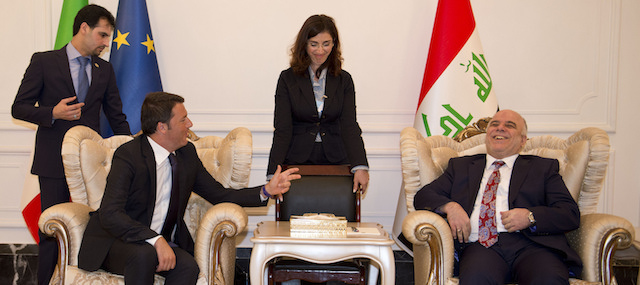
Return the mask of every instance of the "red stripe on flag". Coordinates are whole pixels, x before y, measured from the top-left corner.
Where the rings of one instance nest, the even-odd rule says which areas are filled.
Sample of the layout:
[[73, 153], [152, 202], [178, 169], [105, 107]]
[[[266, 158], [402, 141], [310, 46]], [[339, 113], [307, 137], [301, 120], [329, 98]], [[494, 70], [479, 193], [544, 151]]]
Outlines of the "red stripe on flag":
[[433, 31], [423, 81], [417, 106], [419, 108], [424, 98], [433, 85], [440, 76], [453, 60], [467, 41], [475, 28], [475, 21], [469, 0], [439, 0], [437, 8]]
[[41, 207], [40, 194], [38, 194], [23, 208], [22, 212], [25, 222], [30, 233], [36, 242], [39, 243], [39, 236], [38, 234], [39, 230], [38, 223], [41, 213]]

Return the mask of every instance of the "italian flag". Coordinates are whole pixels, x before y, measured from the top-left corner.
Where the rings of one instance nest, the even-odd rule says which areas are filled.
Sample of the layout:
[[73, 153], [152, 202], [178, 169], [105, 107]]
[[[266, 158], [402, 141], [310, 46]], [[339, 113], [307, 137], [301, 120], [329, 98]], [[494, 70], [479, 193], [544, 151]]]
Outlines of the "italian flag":
[[[471, 6], [470, 0], [439, 0], [421, 89], [414, 123], [414, 127], [421, 132], [423, 136], [443, 135], [453, 137], [468, 125], [484, 117], [491, 117], [498, 109], [497, 99], [492, 91], [493, 83], [489, 71], [486, 58], [483, 52]], [[399, 246], [412, 255], [412, 247], [402, 234], [402, 222], [408, 211], [404, 190], [403, 188], [400, 193], [392, 234]]]

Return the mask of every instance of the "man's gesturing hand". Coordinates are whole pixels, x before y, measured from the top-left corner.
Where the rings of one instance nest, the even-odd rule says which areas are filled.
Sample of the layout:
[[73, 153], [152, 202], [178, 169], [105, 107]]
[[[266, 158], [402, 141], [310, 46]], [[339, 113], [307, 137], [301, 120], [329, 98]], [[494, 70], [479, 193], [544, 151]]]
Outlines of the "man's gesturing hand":
[[80, 119], [81, 115], [81, 109], [86, 103], [78, 103], [71, 105], [67, 104], [71, 102], [76, 99], [75, 95], [74, 97], [65, 98], [60, 101], [53, 109], [52, 113], [53, 119], [61, 119], [71, 121]]
[[300, 170], [297, 168], [290, 168], [283, 172], [281, 172], [281, 167], [282, 166], [278, 165], [277, 169], [269, 183], [265, 185], [265, 189], [272, 197], [276, 197], [282, 201], [282, 195], [288, 191], [291, 184], [290, 180], [293, 180], [301, 178], [301, 175], [294, 173]]

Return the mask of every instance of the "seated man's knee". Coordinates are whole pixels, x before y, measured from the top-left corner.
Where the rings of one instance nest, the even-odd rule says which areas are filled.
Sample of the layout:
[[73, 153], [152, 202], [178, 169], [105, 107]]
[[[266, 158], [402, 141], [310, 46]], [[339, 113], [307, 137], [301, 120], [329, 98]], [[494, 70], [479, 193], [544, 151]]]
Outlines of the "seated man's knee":
[[176, 253], [176, 267], [165, 274], [165, 284], [196, 284], [199, 272], [200, 272], [199, 267], [194, 257], [185, 251], [178, 248], [174, 248], [174, 252]]
[[557, 268], [550, 268], [547, 270], [531, 270], [526, 273], [519, 273], [517, 279], [518, 283], [522, 285], [562, 285], [569, 284], [568, 279], [568, 270], [563, 270], [562, 265]]
[[469, 271], [461, 272], [459, 279], [459, 284], [463, 285], [474, 284], [505, 284], [506, 280], [504, 275], [496, 272], [476, 270]]
[[532, 276], [530, 280], [519, 282], [519, 284], [524, 285], [564, 285], [569, 284], [568, 279], [566, 276], [554, 275], [555, 274], [550, 274], [548, 275], [542, 275]]
[[190, 267], [190, 270], [191, 268], [189, 275], [190, 273], [193, 277], [194, 275], [196, 279], [196, 281], [198, 277], [200, 272], [199, 268], [196, 263], [195, 266]]
[[157, 253], [154, 247], [149, 245], [149, 246], [144, 245], [138, 248], [137, 254], [131, 254], [129, 259], [127, 263], [136, 268], [151, 268], [155, 271], [158, 265], [158, 260]]
[[509, 280], [510, 269], [504, 260], [492, 250], [487, 249], [478, 244], [472, 244], [463, 251], [460, 259], [459, 270], [460, 284], [503, 284]]
[[154, 247], [148, 244], [136, 243], [135, 244], [116, 241], [111, 248], [110, 253], [104, 265], [104, 269], [113, 273], [124, 275], [126, 284], [149, 284], [153, 283], [153, 278], [158, 264], [157, 255]]
[[519, 284], [525, 285], [530, 284], [568, 284], [569, 274], [568, 268], [559, 255], [542, 247], [538, 247], [531, 250], [520, 259], [514, 265], [515, 278]]
[[193, 276], [197, 276], [199, 274], [200, 270], [198, 265], [194, 258], [189, 258], [183, 263], [186, 271], [193, 275]]
[[503, 284], [507, 281], [509, 272], [508, 268], [499, 265], [498, 263], [491, 262], [481, 263], [469, 264], [465, 266], [461, 265], [460, 272], [460, 284]]

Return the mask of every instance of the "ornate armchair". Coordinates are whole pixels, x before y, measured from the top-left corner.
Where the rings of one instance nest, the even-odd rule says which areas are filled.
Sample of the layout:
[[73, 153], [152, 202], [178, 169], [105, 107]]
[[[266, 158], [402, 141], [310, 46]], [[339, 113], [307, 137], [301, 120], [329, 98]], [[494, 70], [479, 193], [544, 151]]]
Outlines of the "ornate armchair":
[[[595, 213], [602, 188], [608, 163], [610, 146], [608, 135], [602, 130], [595, 128], [585, 128], [575, 133], [565, 140], [549, 135], [533, 137], [528, 140], [522, 153], [558, 159], [560, 166], [560, 172], [571, 194], [578, 204], [581, 212], [581, 223], [579, 228], [567, 234], [570, 244], [579, 254], [584, 264], [581, 280], [572, 279], [571, 284], [617, 284], [612, 271], [611, 259], [615, 250], [630, 247], [635, 237], [634, 226], [624, 218], [606, 214]], [[403, 221], [403, 234], [413, 245], [415, 278], [416, 284], [457, 284], [458, 280], [452, 276], [454, 257], [453, 239], [447, 223], [440, 215], [424, 210], [416, 211], [412, 203], [416, 192], [442, 174], [446, 168], [450, 158], [481, 153], [486, 153], [482, 128], [486, 127], [486, 121], [481, 121], [475, 126], [481, 130], [467, 130], [459, 135], [461, 142], [442, 136], [435, 136], [424, 138], [415, 128], [405, 128], [401, 133], [401, 154], [404, 190], [409, 213]], [[471, 137], [469, 133], [478, 133]]]
[[[50, 284], [125, 284], [122, 276], [111, 274], [104, 271], [88, 272], [78, 268], [78, 253], [83, 234], [89, 219], [89, 212], [99, 208], [106, 183], [106, 178], [111, 166], [111, 159], [116, 148], [133, 138], [129, 136], [114, 136], [105, 140], [92, 129], [82, 126], [77, 126], [68, 131], [63, 142], [62, 154], [66, 178], [69, 185], [72, 202], [55, 205], [42, 213], [39, 223], [40, 230], [57, 239], [59, 247], [59, 261]], [[200, 268], [199, 284], [233, 284], [235, 268], [235, 237], [245, 229], [248, 221], [247, 214], [240, 206], [230, 203], [221, 203], [214, 206], [195, 194], [191, 195], [184, 218], [195, 241], [195, 258]], [[190, 139], [196, 147], [200, 158], [209, 172], [225, 187], [242, 188], [248, 186], [252, 155], [252, 139], [250, 131], [245, 128], [235, 128], [224, 138], [212, 136], [200, 138], [191, 133]], [[154, 284], [162, 284], [165, 279], [157, 274]]]

